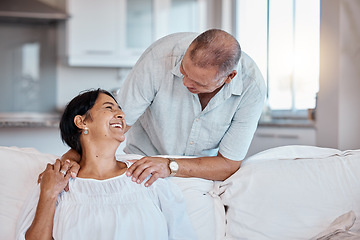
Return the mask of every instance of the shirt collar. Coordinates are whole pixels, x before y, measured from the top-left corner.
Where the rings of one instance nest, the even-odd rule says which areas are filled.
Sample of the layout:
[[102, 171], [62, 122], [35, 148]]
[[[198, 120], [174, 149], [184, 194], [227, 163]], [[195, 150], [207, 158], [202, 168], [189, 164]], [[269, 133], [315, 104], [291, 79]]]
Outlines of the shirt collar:
[[175, 64], [175, 65], [171, 71], [172, 74], [180, 78], [184, 77], [183, 76], [181, 72], [180, 71], [181, 62], [183, 58], [183, 54], [179, 59]]
[[[237, 69], [237, 74], [232, 80], [230, 83], [225, 85], [224, 87], [224, 91], [226, 91], [226, 93], [236, 95], [241, 95], [243, 90], [242, 71], [241, 62], [239, 62]], [[171, 73], [181, 79], [182, 79], [183, 76], [181, 72], [180, 71], [181, 62], [183, 58], [183, 56], [181, 56], [178, 61], [175, 65], [171, 71]]]
[[237, 74], [236, 75], [231, 81], [228, 85], [232, 94], [237, 95], [241, 95], [243, 90], [242, 70], [241, 66], [240, 65], [237, 70]]

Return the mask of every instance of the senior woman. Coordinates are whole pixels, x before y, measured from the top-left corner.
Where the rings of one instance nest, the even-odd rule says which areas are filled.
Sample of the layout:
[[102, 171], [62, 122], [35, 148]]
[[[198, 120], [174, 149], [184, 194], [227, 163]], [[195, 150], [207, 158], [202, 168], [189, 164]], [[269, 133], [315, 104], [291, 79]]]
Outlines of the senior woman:
[[[83, 93], [74, 98], [66, 107], [60, 123], [61, 134], [63, 141], [80, 154], [81, 158], [80, 164], [81, 168], [76, 178], [70, 178], [69, 167], [69, 161], [62, 166], [57, 159], [54, 165], [48, 164], [41, 180], [40, 185], [27, 202], [19, 219], [17, 235], [17, 239], [90, 239], [137, 239], [141, 240], [182, 239], [197, 239], [186, 212], [183, 198], [179, 189], [166, 180], [161, 180], [149, 187], [134, 183], [124, 174], [131, 163], [117, 161], [115, 154], [119, 144], [125, 140], [124, 131], [126, 127], [125, 116], [115, 99], [109, 92], [99, 89]], [[62, 191], [69, 182], [69, 192]]]

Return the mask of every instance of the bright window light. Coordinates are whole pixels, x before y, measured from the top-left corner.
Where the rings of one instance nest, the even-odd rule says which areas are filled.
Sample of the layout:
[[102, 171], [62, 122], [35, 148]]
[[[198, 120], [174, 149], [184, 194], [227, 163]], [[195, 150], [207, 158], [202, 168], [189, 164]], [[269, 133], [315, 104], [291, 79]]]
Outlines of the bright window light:
[[256, 61], [266, 81], [268, 89], [267, 96], [267, 103], [272, 110], [289, 110], [294, 111], [314, 108], [316, 104], [316, 96], [319, 86], [319, 43], [320, 21], [320, 0], [237, 0], [236, 23], [236, 34], [242, 48], [247, 53]]

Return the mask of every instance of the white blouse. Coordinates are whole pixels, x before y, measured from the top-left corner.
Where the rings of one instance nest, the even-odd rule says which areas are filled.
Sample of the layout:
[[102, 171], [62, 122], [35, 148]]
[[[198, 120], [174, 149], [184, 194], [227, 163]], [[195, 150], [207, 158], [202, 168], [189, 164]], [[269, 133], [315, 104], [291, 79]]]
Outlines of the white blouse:
[[[58, 198], [54, 219], [53, 232], [53, 238], [56, 240], [66, 239], [67, 240], [92, 239], [96, 240], [119, 239], [139, 240], [186, 239], [196, 239], [196, 236], [187, 213], [184, 199], [181, 191], [176, 185], [165, 179], [159, 179], [149, 187], [132, 182], [130, 177], [123, 174], [116, 177], [104, 180], [100, 180], [80, 178], [70, 179], [68, 192], [63, 191]], [[17, 239], [25, 239], [25, 233], [33, 221], [40, 192], [40, 186], [39, 184], [24, 208], [18, 221], [17, 232]]]

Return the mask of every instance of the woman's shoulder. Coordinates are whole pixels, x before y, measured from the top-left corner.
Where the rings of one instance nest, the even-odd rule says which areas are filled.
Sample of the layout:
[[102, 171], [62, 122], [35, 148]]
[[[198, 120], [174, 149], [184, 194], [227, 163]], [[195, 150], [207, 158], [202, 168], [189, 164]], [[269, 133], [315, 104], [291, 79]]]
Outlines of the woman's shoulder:
[[115, 156], [117, 161], [124, 162], [129, 168], [132, 164], [131, 160], [138, 160], [144, 157], [144, 156], [136, 154], [118, 154]]

